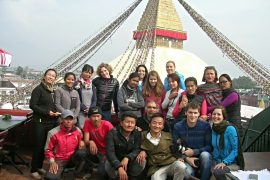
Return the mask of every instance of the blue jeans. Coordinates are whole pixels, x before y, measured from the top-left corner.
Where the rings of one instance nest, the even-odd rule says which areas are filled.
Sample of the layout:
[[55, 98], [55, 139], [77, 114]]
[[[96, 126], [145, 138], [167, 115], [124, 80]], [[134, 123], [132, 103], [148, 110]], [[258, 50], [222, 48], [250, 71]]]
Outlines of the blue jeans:
[[[199, 169], [200, 167], [200, 180], [207, 180], [209, 179], [211, 174], [212, 158], [211, 154], [208, 152], [202, 152], [199, 157], [200, 164]], [[186, 173], [186, 177], [184, 178], [189, 178], [190, 175], [194, 176], [196, 168], [195, 168], [191, 166], [187, 163], [185, 163], [187, 166]]]
[[111, 122], [111, 111], [102, 111], [102, 118], [103, 120], [107, 120], [107, 121]]

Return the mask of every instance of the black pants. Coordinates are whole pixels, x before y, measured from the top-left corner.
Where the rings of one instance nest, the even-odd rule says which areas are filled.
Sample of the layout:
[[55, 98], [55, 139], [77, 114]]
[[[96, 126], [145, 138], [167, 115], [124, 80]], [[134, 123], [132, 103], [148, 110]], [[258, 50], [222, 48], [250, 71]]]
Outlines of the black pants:
[[34, 122], [33, 125], [34, 146], [32, 157], [31, 168], [31, 173], [35, 172], [42, 167], [44, 159], [44, 147], [46, 142], [47, 136], [48, 131], [49, 131], [57, 125], [57, 122], [49, 123]]
[[75, 151], [75, 152], [72, 156], [70, 160], [66, 161], [60, 160], [55, 159], [55, 160], [58, 165], [58, 170], [56, 174], [49, 172], [49, 168], [47, 171], [44, 178], [46, 180], [59, 180], [61, 179], [61, 175], [65, 167], [69, 166], [75, 166], [74, 176], [81, 174], [79, 173], [82, 173], [85, 162], [83, 162], [87, 155], [87, 151], [82, 149], [79, 149]]

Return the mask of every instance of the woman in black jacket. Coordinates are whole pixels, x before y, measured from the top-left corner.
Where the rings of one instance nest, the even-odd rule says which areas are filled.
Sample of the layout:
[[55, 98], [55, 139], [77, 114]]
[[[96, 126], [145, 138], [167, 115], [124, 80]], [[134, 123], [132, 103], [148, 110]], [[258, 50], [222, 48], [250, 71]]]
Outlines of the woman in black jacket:
[[[112, 73], [112, 67], [108, 64], [102, 63], [98, 66], [97, 71], [98, 77], [93, 80], [93, 84], [95, 85], [97, 92], [97, 106], [99, 106], [102, 110], [102, 115], [104, 120], [111, 121], [111, 112], [115, 112], [118, 113], [117, 93], [118, 93], [119, 88], [119, 84], [118, 80], [111, 75]], [[114, 105], [114, 110], [112, 110], [112, 101]]]
[[34, 144], [34, 148], [32, 157], [31, 168], [31, 174], [34, 179], [41, 179], [40, 173], [41, 174], [45, 173], [45, 171], [42, 167], [44, 158], [44, 148], [48, 131], [55, 127], [57, 124], [57, 118], [59, 114], [56, 110], [56, 106], [55, 105], [53, 95], [54, 97], [54, 90], [53, 85], [57, 75], [57, 72], [53, 69], [49, 69], [45, 71], [45, 72], [41, 83], [32, 91], [30, 103], [30, 107], [33, 111], [33, 135], [35, 143]]

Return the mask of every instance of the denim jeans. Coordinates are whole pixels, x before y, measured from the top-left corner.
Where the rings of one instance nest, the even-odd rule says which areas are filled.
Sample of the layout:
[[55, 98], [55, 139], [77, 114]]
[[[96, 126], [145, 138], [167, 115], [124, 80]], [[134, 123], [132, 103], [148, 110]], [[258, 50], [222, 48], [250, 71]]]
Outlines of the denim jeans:
[[[209, 179], [211, 174], [212, 158], [211, 154], [208, 152], [202, 152], [199, 157], [200, 164], [199, 169], [200, 167], [200, 179], [203, 180], [207, 180]], [[187, 163], [184, 163], [187, 165], [186, 174], [186, 178], [189, 178], [190, 175], [194, 176], [196, 168], [195, 168], [191, 166]]]

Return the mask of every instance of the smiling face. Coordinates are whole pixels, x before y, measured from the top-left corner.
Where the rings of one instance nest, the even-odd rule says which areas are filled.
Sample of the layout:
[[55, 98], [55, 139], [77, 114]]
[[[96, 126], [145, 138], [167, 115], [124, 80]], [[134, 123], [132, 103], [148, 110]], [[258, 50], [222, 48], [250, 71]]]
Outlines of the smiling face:
[[107, 69], [104, 67], [103, 66], [100, 70], [100, 73], [103, 78], [110, 78], [110, 74], [108, 70], [109, 69]]
[[232, 83], [231, 85], [231, 83], [226, 77], [222, 76], [219, 78], [219, 84], [221, 89], [224, 90], [231, 88]]
[[75, 81], [75, 77], [72, 75], [68, 75], [66, 79], [65, 80], [65, 85], [70, 88], [73, 87]]
[[146, 72], [145, 68], [143, 67], [139, 67], [137, 72], [139, 75], [140, 80], [143, 80], [145, 76]]
[[85, 80], [89, 80], [90, 79], [92, 75], [92, 71], [83, 71], [81, 75], [81, 77]]
[[216, 78], [216, 75], [214, 70], [212, 69], [207, 69], [204, 74], [205, 79], [207, 83], [214, 83]]
[[156, 76], [154, 76], [150, 75], [149, 79], [149, 83], [152, 88], [156, 87], [157, 83], [157, 81], [158, 81]]
[[187, 119], [187, 123], [192, 126], [195, 125], [200, 115], [199, 111], [198, 109], [188, 108], [187, 112], [186, 113]]
[[186, 90], [188, 94], [192, 95], [196, 93], [197, 87], [197, 86], [194, 81], [188, 81], [186, 84]]
[[164, 119], [161, 117], [154, 117], [149, 124], [150, 130], [151, 132], [156, 134], [161, 132], [163, 130], [164, 126]]
[[175, 89], [179, 87], [177, 86], [179, 86], [177, 81], [172, 79], [173, 78], [169, 78], [168, 81], [169, 81], [169, 85], [171, 89]]
[[50, 84], [52, 85], [54, 82], [56, 78], [56, 74], [55, 71], [51, 70], [49, 70], [45, 75], [43, 78], [45, 82], [45, 83]]
[[175, 65], [173, 63], [169, 62], [166, 64], [166, 68], [167, 74], [171, 74], [175, 73]]
[[139, 81], [139, 77], [135, 77], [133, 78], [132, 78], [128, 80], [128, 84], [131, 88], [136, 89], [138, 87]]
[[131, 133], [135, 128], [136, 124], [136, 119], [132, 117], [126, 116], [125, 119], [120, 122], [120, 124], [125, 132], [127, 133]]
[[216, 108], [212, 113], [212, 118], [213, 124], [220, 124], [224, 119], [224, 117], [221, 109]]

